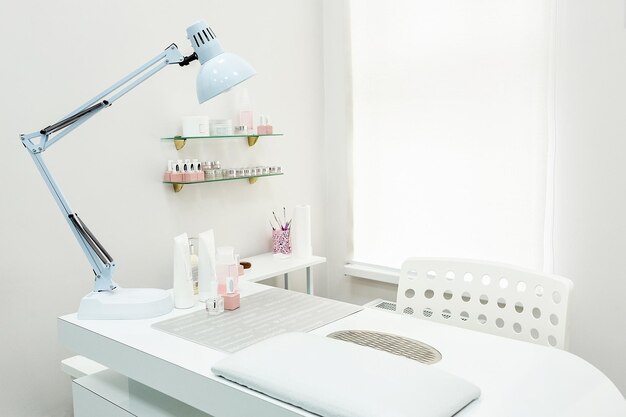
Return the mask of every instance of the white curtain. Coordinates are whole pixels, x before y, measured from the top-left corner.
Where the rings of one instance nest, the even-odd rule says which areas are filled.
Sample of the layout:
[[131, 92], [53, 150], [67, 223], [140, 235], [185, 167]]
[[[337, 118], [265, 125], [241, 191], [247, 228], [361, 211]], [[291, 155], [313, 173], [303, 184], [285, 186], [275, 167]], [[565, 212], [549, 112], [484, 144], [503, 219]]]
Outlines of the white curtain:
[[553, 2], [549, 0], [353, 0], [351, 4], [351, 37], [353, 84], [353, 261], [397, 268], [408, 256], [453, 256], [503, 262], [541, 270], [545, 260], [544, 250], [550, 246], [551, 206], [551, 144], [551, 57], [553, 22]]

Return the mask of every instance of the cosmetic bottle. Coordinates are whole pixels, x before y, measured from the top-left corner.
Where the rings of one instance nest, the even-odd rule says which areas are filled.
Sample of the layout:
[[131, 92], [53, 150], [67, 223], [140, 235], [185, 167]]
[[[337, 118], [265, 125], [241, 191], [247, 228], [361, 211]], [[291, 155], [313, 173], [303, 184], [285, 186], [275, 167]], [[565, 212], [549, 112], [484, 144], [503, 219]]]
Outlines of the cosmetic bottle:
[[218, 281], [218, 293], [222, 295], [226, 294], [226, 284], [228, 276], [230, 276], [230, 270], [231, 266], [235, 265], [234, 255], [234, 251], [233, 247], [218, 247], [216, 253], [216, 270]]
[[195, 177], [194, 181], [204, 181], [205, 177], [204, 174], [204, 170], [203, 172], [201, 164], [197, 159], [193, 159], [192, 161], [192, 165], [194, 168], [195, 173]]
[[188, 234], [184, 233], [174, 238], [173, 280], [173, 291], [175, 307], [181, 309], [192, 308], [195, 304], [195, 300], [193, 286], [191, 262], [190, 261], [190, 252]]
[[268, 117], [266, 115], [265, 117], [265, 134], [273, 134], [273, 127]]
[[214, 233], [213, 228], [199, 234], [199, 257], [198, 276], [200, 300], [203, 301], [208, 299], [212, 296], [217, 296], [218, 294], [217, 287], [218, 289], [216, 269], [216, 257]]
[[167, 170], [165, 171], [164, 176], [164, 181], [169, 182], [171, 181], [171, 176], [173, 169], [173, 162], [172, 160], [168, 160]]
[[249, 95], [248, 91], [245, 87], [241, 94], [239, 108], [239, 126], [245, 126], [247, 134], [254, 133], [253, 113]]
[[261, 135], [268, 134], [272, 134], [273, 132], [273, 127], [270, 125], [269, 120], [267, 116], [261, 115], [259, 119], [259, 124], [257, 128], [257, 133]]
[[240, 296], [239, 292], [235, 290], [235, 286], [234, 279], [231, 275], [227, 279], [227, 286], [226, 293], [224, 296], [224, 310], [237, 310], [240, 306]]
[[170, 175], [171, 182], [182, 182], [183, 180], [182, 165], [182, 160], [178, 160], [174, 165], [174, 169]]
[[192, 274], [193, 287], [194, 291], [194, 295], [198, 295], [198, 272], [199, 258], [196, 253], [195, 246], [192, 242], [189, 246], [190, 254], [190, 262]]
[[197, 175], [196, 171], [195, 166], [191, 161], [188, 165], [189, 171], [188, 181], [191, 182], [195, 182], [197, 179]]
[[207, 312], [211, 315], [218, 315], [224, 312], [224, 298], [218, 294], [217, 285], [217, 281], [211, 281], [211, 289], [208, 297], [205, 301], [206, 305], [205, 307]]
[[183, 182], [191, 182], [192, 180], [191, 166], [191, 162], [189, 159], [185, 159], [182, 165], [182, 168]]

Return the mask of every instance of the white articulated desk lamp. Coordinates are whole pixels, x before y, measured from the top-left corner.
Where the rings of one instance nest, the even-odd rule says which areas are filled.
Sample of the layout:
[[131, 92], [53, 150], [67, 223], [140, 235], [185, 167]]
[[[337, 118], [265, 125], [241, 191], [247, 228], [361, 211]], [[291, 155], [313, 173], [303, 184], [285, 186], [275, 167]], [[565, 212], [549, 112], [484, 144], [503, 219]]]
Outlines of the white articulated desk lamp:
[[197, 94], [199, 102], [203, 103], [256, 74], [252, 66], [235, 54], [224, 52], [212, 29], [203, 21], [198, 21], [187, 29], [187, 35], [195, 52], [187, 57], [183, 56], [175, 44], [170, 45], [167, 49], [113, 85], [72, 112], [61, 120], [36, 132], [20, 135], [22, 143], [29, 152], [93, 269], [95, 276], [95, 290], [83, 298], [78, 311], [78, 319], [137, 319], [155, 317], [170, 312], [173, 307], [171, 296], [168, 291], [157, 289], [139, 289], [121, 288], [113, 280], [113, 275], [116, 265], [113, 259], [79, 217], [71, 208], [49, 171], [42, 157], [43, 152], [59, 140], [102, 110], [109, 107], [117, 100], [166, 66], [175, 64], [185, 66], [197, 59], [201, 65], [197, 80]]

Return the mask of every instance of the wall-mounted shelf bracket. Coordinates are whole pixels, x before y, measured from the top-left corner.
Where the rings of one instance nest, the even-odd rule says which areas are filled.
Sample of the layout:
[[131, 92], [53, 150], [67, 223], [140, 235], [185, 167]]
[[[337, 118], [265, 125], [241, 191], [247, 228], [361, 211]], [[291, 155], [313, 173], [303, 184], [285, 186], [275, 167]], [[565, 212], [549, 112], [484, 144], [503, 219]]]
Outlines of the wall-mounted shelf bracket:
[[247, 136], [248, 143], [249, 147], [251, 147], [255, 145], [257, 142], [259, 137], [258, 135], [256, 136]]
[[179, 136], [177, 136], [174, 138], [174, 142], [176, 150], [180, 150], [185, 146], [186, 142], [186, 140]]

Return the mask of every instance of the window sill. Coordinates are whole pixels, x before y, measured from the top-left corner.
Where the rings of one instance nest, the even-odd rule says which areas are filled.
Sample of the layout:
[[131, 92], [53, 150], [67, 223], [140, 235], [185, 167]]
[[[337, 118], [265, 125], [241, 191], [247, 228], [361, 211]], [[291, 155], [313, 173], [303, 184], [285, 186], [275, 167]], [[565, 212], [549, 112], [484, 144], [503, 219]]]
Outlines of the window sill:
[[345, 275], [374, 281], [397, 285], [399, 281], [399, 269], [392, 268], [356, 262], [349, 262], [344, 265], [344, 273]]

